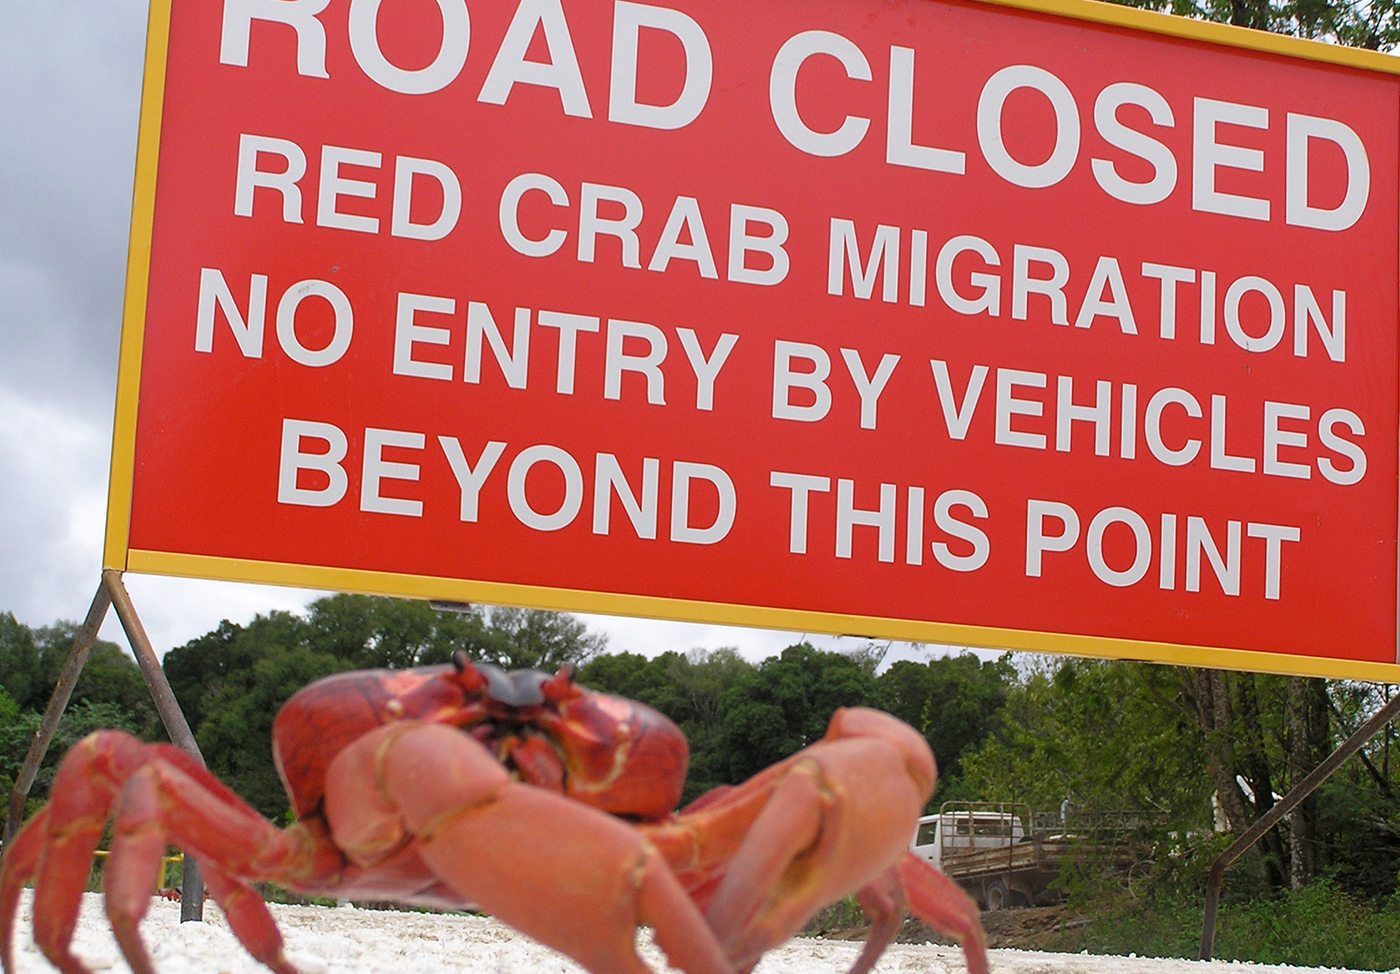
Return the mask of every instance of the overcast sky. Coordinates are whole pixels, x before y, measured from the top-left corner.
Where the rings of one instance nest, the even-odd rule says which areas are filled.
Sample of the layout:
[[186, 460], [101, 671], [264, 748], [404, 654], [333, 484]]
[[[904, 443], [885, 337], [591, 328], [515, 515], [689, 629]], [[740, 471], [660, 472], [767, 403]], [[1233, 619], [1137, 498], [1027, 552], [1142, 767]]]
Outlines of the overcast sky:
[[[0, 512], [0, 607], [32, 627], [85, 616], [99, 582], [118, 349], [147, 10], [145, 0], [45, 0], [36, 4], [5, 0], [0, 17], [0, 320]], [[159, 654], [212, 629], [223, 618], [242, 623], [270, 609], [301, 610], [317, 592], [133, 575], [126, 578], [134, 602]], [[801, 634], [585, 616], [592, 628], [608, 633], [611, 649], [650, 653], [734, 645], [750, 658], [762, 658], [795, 641]], [[815, 639], [819, 645], [851, 650], [864, 644], [860, 640]], [[126, 645], [113, 614], [101, 635]], [[907, 646], [896, 655], [925, 655]]]

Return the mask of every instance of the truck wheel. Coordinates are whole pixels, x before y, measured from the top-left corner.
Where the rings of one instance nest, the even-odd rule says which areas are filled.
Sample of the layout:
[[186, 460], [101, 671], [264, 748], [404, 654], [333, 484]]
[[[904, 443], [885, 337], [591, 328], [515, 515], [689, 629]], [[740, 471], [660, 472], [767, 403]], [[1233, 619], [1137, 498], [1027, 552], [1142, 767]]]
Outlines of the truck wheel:
[[984, 897], [987, 912], [1002, 910], [1009, 904], [1009, 894], [1005, 879], [998, 878], [987, 881], [984, 887]]

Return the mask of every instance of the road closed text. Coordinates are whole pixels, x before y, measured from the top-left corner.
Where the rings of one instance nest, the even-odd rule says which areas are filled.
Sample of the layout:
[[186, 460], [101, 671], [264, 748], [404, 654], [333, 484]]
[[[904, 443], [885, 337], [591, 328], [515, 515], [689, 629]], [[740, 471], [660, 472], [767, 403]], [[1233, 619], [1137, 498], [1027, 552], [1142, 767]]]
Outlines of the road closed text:
[[[327, 0], [225, 0], [219, 54], [222, 65], [252, 70], [278, 58], [305, 78], [330, 79], [327, 43], [348, 44], [354, 71], [381, 89], [410, 98], [449, 93], [508, 110], [523, 88], [552, 92], [557, 116], [619, 126], [679, 132], [703, 119], [713, 93], [730, 85], [760, 82], [766, 89], [765, 118], [745, 118], [737, 124], [771, 126], [790, 149], [821, 160], [847, 156], [882, 138], [882, 164], [928, 172], [939, 192], [956, 191], [956, 181], [976, 168], [1011, 186], [1037, 190], [1053, 188], [1083, 169], [1104, 199], [1134, 207], [1151, 206], [1185, 193], [1194, 212], [1335, 232], [1348, 230], [1360, 220], [1370, 201], [1372, 164], [1367, 146], [1355, 128], [1336, 118], [1215, 97], [1207, 90], [1173, 101], [1152, 85], [1124, 78], [1078, 90], [1049, 68], [1031, 63], [1007, 64], [985, 74], [951, 77], [937, 52], [899, 45], [865, 47], [839, 32], [821, 29], [795, 32], [766, 54], [763, 79], [719, 75], [714, 41], [704, 19], [670, 7], [619, 0], [611, 7], [612, 33], [608, 51], [581, 49], [562, 0], [519, 0], [501, 36], [473, 29], [473, 6], [457, 0], [437, 0], [441, 28], [426, 64], [400, 65], [381, 47], [380, 36], [396, 30], [396, 7], [373, 0], [350, 0], [347, 20], [332, 25]], [[950, 114], [967, 142], [932, 133], [915, 136], [916, 120], [932, 102], [955, 98]], [[809, 120], [803, 107], [822, 101], [866, 105], [842, 115], [834, 126]], [[1014, 132], [1029, 123], [1050, 129], [1048, 154], [1015, 148]], [[644, 66], [666, 58], [670, 95], [646, 100]], [[815, 66], [839, 64], [839, 80]], [[1262, 134], [1281, 146], [1266, 151], [1258, 143]], [[1321, 196], [1313, 189], [1324, 175], [1329, 189]]]

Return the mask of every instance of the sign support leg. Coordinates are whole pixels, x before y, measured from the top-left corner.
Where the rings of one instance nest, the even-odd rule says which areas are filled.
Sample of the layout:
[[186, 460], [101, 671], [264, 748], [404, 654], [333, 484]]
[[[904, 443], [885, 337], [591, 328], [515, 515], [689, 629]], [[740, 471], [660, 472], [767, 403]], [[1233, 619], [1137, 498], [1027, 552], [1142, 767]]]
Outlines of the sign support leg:
[[166, 679], [162, 668], [122, 580], [121, 573], [115, 570], [105, 570], [103, 574], [103, 585], [109, 596], [147, 683], [158, 712], [173, 743], [190, 755], [203, 760], [188, 723]]
[[[119, 570], [105, 569], [87, 616], [77, 636], [16, 779], [3, 832], [7, 844], [20, 829], [30, 789], [55, 734], [60, 721], [110, 607], [115, 609], [165, 728], [174, 744], [203, 764], [203, 758], [124, 585]], [[181, 921], [202, 920], [203, 886], [196, 861], [187, 856], [184, 862], [181, 913]]]
[[111, 603], [105, 583], [98, 587], [87, 616], [78, 633], [19, 771], [12, 791], [4, 832], [6, 845], [17, 834], [23, 821], [25, 805], [32, 785], [57, 729], [59, 722], [93, 646]]
[[1297, 784], [1265, 814], [1228, 847], [1212, 864], [1208, 878], [1199, 958], [1204, 961], [1211, 960], [1213, 955], [1219, 899], [1226, 869], [1285, 816], [1310, 795], [1333, 773], [1400, 713], [1400, 695], [1396, 695], [1316, 768]]
[[[102, 575], [104, 588], [111, 600], [138, 663], [142, 670], [158, 712], [173, 744], [203, 764], [203, 759], [188, 723], [169, 685], [162, 668], [122, 580], [121, 572], [107, 568]], [[184, 860], [181, 907], [181, 921], [201, 920], [204, 889], [196, 860], [187, 855]]]

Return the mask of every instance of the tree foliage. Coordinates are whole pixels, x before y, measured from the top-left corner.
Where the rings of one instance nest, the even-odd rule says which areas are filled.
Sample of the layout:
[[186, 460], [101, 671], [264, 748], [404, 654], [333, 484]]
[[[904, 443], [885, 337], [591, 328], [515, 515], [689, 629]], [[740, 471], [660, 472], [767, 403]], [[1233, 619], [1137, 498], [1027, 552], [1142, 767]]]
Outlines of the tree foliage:
[[[1382, 703], [1389, 689], [1342, 682], [1093, 660], [1057, 659], [1024, 664], [1017, 672], [994, 732], [964, 760], [963, 790], [984, 799], [1021, 801], [1049, 811], [1065, 801], [1078, 812], [1139, 811], [1152, 813], [1161, 833], [1173, 837], [1175, 851], [1156, 862], [1163, 878], [1198, 889], [1205, 868], [1227, 840], [1246, 831]], [[1351, 895], [1381, 899], [1394, 894], [1400, 867], [1400, 823], [1391, 768], [1396, 752], [1394, 735], [1388, 730], [1261, 841], [1232, 876], [1230, 889], [1240, 896], [1268, 895], [1330, 876]]]
[[341, 594], [314, 600], [304, 617], [282, 611], [257, 616], [244, 627], [224, 621], [215, 630], [167, 653], [164, 666], [168, 679], [187, 716], [209, 768], [266, 815], [277, 817], [288, 804], [270, 756], [271, 726], [276, 713], [292, 693], [318, 678], [352, 669], [402, 668], [446, 663], [456, 651], [510, 668], [554, 668], [566, 662], [582, 662], [598, 652], [604, 641], [572, 617], [534, 610], [472, 608], [461, 612], [438, 611], [426, 602]]
[[1066, 800], [1082, 811], [1141, 810], [1167, 814], [1185, 828], [1209, 828], [1210, 793], [1204, 767], [1201, 737], [1193, 716], [1180, 699], [1178, 672], [1166, 667], [1065, 658], [1025, 668], [1010, 689], [997, 731], [964, 761], [968, 789], [982, 799], [1026, 802], [1039, 809], [1056, 810]]
[[1114, 0], [1125, 5], [1192, 18], [1227, 23], [1231, 25], [1372, 50], [1388, 51], [1400, 43], [1400, 13], [1394, 0]]
[[878, 680], [876, 706], [898, 717], [922, 732], [939, 761], [940, 793], [943, 799], [962, 798], [973, 800], [982, 796], [968, 792], [962, 781], [964, 755], [988, 738], [997, 725], [1016, 671], [1007, 655], [994, 662], [983, 661], [970, 653], [936, 659], [924, 664], [908, 661], [895, 662]]
[[832, 713], [841, 706], [869, 706], [889, 710], [924, 732], [938, 755], [944, 779], [935, 803], [952, 793], [949, 770], [958, 768], [963, 753], [980, 742], [993, 723], [1011, 671], [1008, 663], [982, 663], [972, 656], [955, 656], [921, 663], [900, 663], [877, 675], [878, 653], [861, 650], [850, 654], [822, 651], [800, 642], [757, 664], [745, 660], [732, 649], [665, 653], [650, 659], [632, 653], [600, 656], [579, 671], [580, 683], [641, 701], [669, 715], [684, 731], [691, 749], [691, 766], [684, 797], [687, 802], [719, 785], [739, 783], [823, 736]]
[[[924, 733], [940, 763], [940, 787], [934, 799], [1015, 800], [1052, 813], [1066, 800], [1074, 811], [1148, 811], [1177, 844], [1212, 854], [1221, 846], [1217, 827], [1239, 835], [1385, 700], [1387, 687], [1067, 658], [953, 656], [881, 667], [877, 649], [835, 654], [800, 642], [761, 662], [748, 661], [733, 650], [604, 654], [603, 640], [573, 617], [510, 608], [446, 613], [421, 603], [338, 594], [313, 603], [303, 614], [271, 612], [242, 625], [227, 622], [165, 655], [165, 670], [211, 769], [270, 818], [284, 816], [287, 804], [269, 755], [272, 718], [288, 696], [317, 677], [348, 669], [444, 663], [455, 650], [512, 669], [578, 663], [581, 684], [648, 703], [673, 719], [685, 733], [692, 753], [684, 800], [745, 779], [822, 737], [833, 710], [850, 704], [883, 708]], [[1400, 813], [1393, 776], [1400, 745], [1388, 730], [1260, 846], [1230, 888], [1254, 895], [1327, 878], [1352, 897], [1390, 897], [1400, 870]], [[67, 622], [34, 630], [0, 613], [0, 787], [9, 790], [77, 629]], [[61, 750], [94, 728], [116, 725], [151, 740], [162, 735], [138, 669], [121, 649], [97, 645], [32, 795], [43, 798]], [[1171, 854], [1154, 880], [1180, 891], [1200, 881], [1198, 860]]]
[[606, 647], [606, 636], [588, 632], [586, 626], [575, 617], [561, 613], [509, 607], [495, 607], [482, 616], [484, 627], [477, 641], [467, 645], [469, 655], [478, 660], [494, 663], [508, 669], [534, 669], [552, 671], [567, 663], [583, 663], [600, 654]]
[[[21, 710], [43, 711], [66, 663], [79, 629], [76, 623], [62, 622], [34, 630], [20, 623], [9, 613], [0, 613], [0, 686]], [[124, 711], [135, 714], [143, 709], [149, 710], [150, 697], [139, 669], [133, 659], [115, 644], [99, 639], [93, 646], [70, 699], [72, 704], [91, 703], [112, 703]], [[155, 733], [157, 723], [153, 713], [149, 720], [137, 720], [142, 733]]]
[[763, 660], [757, 667], [739, 673], [736, 682], [723, 693], [722, 704], [725, 716], [720, 733], [722, 775], [732, 784], [822, 738], [832, 713], [839, 707], [874, 703], [874, 676], [857, 661], [839, 653], [818, 651], [804, 642], [783, 650], [780, 655]]
[[[71, 651], [79, 626], [66, 621], [34, 630], [18, 621], [10, 612], [0, 613], [0, 792], [7, 801], [48, 702]], [[31, 789], [35, 805], [46, 795], [59, 760], [69, 747], [94, 730], [112, 726], [152, 740], [160, 735], [160, 726], [142, 676], [134, 660], [114, 644], [100, 640], [94, 644]]]

